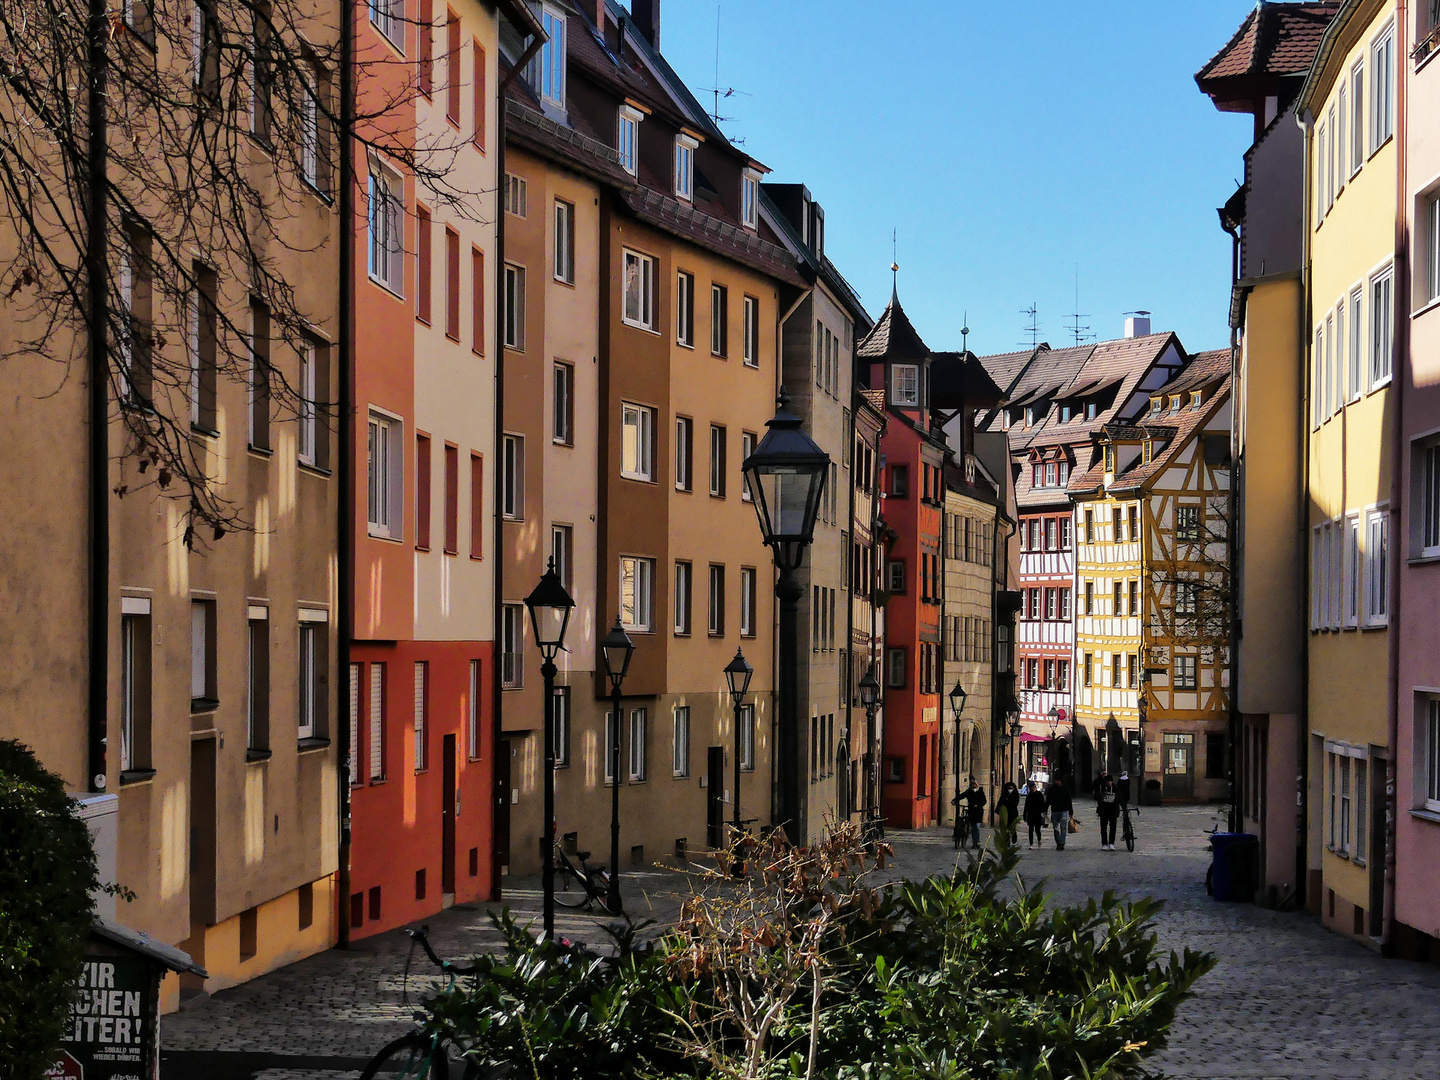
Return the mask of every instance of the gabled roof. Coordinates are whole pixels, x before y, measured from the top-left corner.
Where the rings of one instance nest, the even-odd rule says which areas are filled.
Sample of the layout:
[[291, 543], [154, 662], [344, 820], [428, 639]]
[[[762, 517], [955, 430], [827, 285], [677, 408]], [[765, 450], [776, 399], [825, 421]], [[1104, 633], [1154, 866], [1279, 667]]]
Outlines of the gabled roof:
[[943, 409], [957, 408], [964, 404], [980, 408], [995, 406], [1004, 400], [1004, 395], [991, 376], [975, 355], [967, 350], [963, 352], [941, 352], [932, 354], [930, 373], [930, 398], [932, 407]]
[[898, 299], [898, 291], [892, 291], [892, 298], [876, 324], [856, 349], [857, 357], [876, 362], [914, 362], [927, 359], [931, 355], [928, 347], [919, 336], [906, 316]]
[[1226, 80], [1257, 80], [1306, 75], [1314, 59], [1325, 29], [1341, 6], [1339, 2], [1278, 3], [1261, 0], [1250, 13], [1230, 40], [1194, 77], [1201, 90], [1212, 96], [1228, 96]]
[[1218, 382], [1231, 374], [1232, 352], [1228, 349], [1202, 351], [1193, 356], [1190, 363], [1170, 382], [1153, 393], [1155, 397], [1184, 392]]

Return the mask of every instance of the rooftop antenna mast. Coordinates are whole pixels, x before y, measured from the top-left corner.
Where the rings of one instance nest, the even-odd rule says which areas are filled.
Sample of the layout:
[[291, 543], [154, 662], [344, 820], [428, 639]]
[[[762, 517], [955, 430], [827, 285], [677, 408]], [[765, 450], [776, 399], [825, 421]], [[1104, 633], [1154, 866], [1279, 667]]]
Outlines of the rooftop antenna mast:
[[[728, 99], [734, 95], [751, 96], [747, 93], [732, 87], [721, 86], [719, 80], [720, 30], [721, 9], [717, 2], [715, 45], [714, 78], [712, 87], [699, 87], [700, 91], [711, 93], [713, 97], [713, 106], [709, 116], [717, 128], [723, 122], [732, 121], [734, 117], [722, 116], [719, 111], [719, 103], [722, 98]], [[744, 145], [744, 138], [729, 138], [734, 145]]]
[[1089, 317], [1078, 312], [1078, 261], [1075, 265], [1075, 310], [1067, 318], [1071, 321], [1066, 328], [1071, 332], [1074, 338], [1074, 343], [1077, 347], [1086, 341], [1094, 337], [1089, 324], [1082, 324], [1081, 320]]
[[968, 324], [968, 310], [962, 315], [962, 355], [968, 353], [968, 335], [970, 331]]
[[1022, 331], [1030, 335], [1030, 348], [1035, 348], [1038, 344], [1040, 329], [1040, 324], [1038, 318], [1038, 305], [1033, 301], [1030, 307], [1021, 310], [1021, 314], [1028, 316], [1029, 324]]

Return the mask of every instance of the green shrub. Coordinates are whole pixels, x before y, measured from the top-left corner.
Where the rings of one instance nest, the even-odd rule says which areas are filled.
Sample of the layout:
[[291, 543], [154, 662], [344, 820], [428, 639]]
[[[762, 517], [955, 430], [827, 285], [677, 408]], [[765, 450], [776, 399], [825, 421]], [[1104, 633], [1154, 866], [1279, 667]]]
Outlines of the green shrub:
[[91, 891], [96, 885], [96, 864], [88, 828], [73, 814], [73, 804], [58, 777], [46, 771], [27, 747], [13, 740], [0, 740], [0, 1058], [10, 1075], [24, 1080], [38, 1076], [56, 1060], [81, 971], [92, 919]]

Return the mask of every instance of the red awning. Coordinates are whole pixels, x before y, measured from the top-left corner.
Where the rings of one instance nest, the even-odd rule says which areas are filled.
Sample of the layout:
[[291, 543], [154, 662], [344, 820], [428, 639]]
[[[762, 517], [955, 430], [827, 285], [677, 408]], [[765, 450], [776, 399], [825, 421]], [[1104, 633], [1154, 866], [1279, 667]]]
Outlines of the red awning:
[[1019, 736], [1020, 742], [1047, 742], [1051, 741], [1049, 737], [1025, 732]]

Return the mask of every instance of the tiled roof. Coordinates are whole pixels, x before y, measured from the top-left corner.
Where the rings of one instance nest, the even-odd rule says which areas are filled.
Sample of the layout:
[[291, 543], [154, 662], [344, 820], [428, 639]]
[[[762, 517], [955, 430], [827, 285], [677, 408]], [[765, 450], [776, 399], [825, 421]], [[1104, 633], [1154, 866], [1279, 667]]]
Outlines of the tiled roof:
[[1026, 366], [1039, 350], [1048, 348], [1046, 345], [1021, 351], [977, 357], [1001, 390], [1008, 393], [1012, 390], [1016, 381], [1024, 371]]
[[1327, 26], [1341, 6], [1339, 2], [1276, 3], [1262, 0], [1250, 13], [1231, 39], [1194, 77], [1201, 88], [1209, 92], [1218, 79], [1277, 77], [1303, 75], [1309, 70]]
[[923, 360], [930, 356], [930, 350], [919, 336], [906, 316], [894, 291], [891, 300], [871, 331], [855, 350], [858, 357], [873, 361], [897, 361], [902, 362]]
[[639, 219], [673, 235], [702, 245], [760, 272], [799, 287], [807, 284], [798, 272], [794, 258], [783, 249], [753, 233], [653, 189], [639, 188], [622, 194], [621, 199]]
[[[632, 188], [636, 181], [623, 169], [614, 150], [599, 140], [549, 118], [525, 101], [522, 95], [516, 94], [506, 100], [506, 138], [544, 157], [621, 188]], [[518, 79], [511, 82], [512, 87], [524, 81]]]
[[1177, 377], [1155, 392], [1154, 396], [1177, 393], [1204, 386], [1230, 376], [1232, 359], [1231, 349], [1218, 350], [1209, 350], [1194, 354], [1190, 362]]
[[861, 387], [857, 387], [858, 392], [863, 399], [879, 413], [884, 414], [886, 409], [885, 395], [883, 390]]
[[975, 407], [989, 407], [1004, 401], [1004, 395], [976, 356], [967, 352], [940, 352], [932, 354], [930, 374], [930, 399], [933, 407], [944, 409], [958, 408], [962, 402]]

